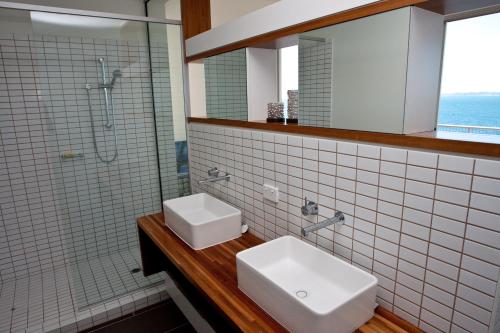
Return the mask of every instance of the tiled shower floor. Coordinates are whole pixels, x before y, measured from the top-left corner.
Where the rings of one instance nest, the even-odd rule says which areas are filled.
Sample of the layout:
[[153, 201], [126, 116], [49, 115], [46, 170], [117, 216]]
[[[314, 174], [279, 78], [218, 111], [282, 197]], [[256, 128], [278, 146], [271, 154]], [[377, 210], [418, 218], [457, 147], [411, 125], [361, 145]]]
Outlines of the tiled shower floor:
[[141, 267], [139, 250], [136, 248], [131, 250], [112, 254], [109, 256], [92, 259], [88, 261], [80, 262], [72, 266], [70, 270], [73, 280], [75, 293], [74, 297], [78, 307], [81, 310], [87, 307], [145, 287], [155, 285], [160, 283], [165, 280], [163, 274], [158, 274], [148, 277], [144, 277], [141, 270], [132, 274], [131, 271]]
[[144, 307], [158, 302], [168, 297], [165, 288], [163, 273], [146, 278], [140, 272], [136, 273], [129, 272], [134, 268], [140, 267], [138, 250], [134, 249], [130, 251], [121, 252], [79, 263], [60, 267], [54, 270], [28, 276], [3, 283], [0, 290], [0, 332], [74, 332], [88, 328], [122, 316]]

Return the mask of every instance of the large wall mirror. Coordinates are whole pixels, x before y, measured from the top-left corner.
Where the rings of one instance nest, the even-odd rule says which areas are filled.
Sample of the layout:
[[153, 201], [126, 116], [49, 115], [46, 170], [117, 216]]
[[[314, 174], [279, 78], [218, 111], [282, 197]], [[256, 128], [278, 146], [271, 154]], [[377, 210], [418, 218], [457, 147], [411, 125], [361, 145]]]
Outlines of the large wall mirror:
[[276, 47], [279, 43], [271, 43], [262, 47], [241, 49], [207, 58], [203, 60], [204, 71], [206, 116], [210, 118], [293, 123], [300, 125], [403, 134], [435, 130], [438, 103], [444, 29], [443, 16], [417, 7], [406, 7], [399, 9], [295, 35], [285, 47]]

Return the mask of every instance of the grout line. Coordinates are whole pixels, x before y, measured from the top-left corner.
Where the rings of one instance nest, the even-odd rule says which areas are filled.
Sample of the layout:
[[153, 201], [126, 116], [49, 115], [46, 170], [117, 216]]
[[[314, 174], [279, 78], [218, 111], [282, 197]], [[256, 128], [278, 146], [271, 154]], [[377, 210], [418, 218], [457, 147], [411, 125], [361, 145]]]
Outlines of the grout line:
[[[422, 320], [422, 313], [423, 309], [422, 305], [423, 301], [425, 286], [427, 279], [427, 274], [429, 259], [429, 249], [431, 244], [432, 228], [432, 223], [433, 219], [431, 215], [430, 224], [428, 228], [429, 230], [426, 256], [424, 274], [422, 284], [422, 291], [420, 297], [420, 306], [418, 319], [419, 321], [419, 327]], [[432, 199], [432, 214], [434, 213], [435, 207], [435, 199], [436, 193], [437, 171], [434, 176], [433, 194]], [[439, 159], [440, 155], [437, 155], [437, 161], [436, 166], [440, 165], [439, 164]], [[450, 324], [447, 326], [449, 327], [452, 325]]]

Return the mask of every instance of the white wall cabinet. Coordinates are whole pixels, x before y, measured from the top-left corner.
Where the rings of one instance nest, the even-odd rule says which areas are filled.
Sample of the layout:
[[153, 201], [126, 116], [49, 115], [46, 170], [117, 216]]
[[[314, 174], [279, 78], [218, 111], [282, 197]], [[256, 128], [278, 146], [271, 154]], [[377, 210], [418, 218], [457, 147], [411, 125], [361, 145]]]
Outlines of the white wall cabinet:
[[317, 30], [330, 29], [329, 35], [332, 40], [332, 110], [331, 127], [345, 129], [404, 134], [434, 130], [436, 123], [444, 32], [443, 16], [415, 7], [407, 7], [396, 10], [360, 19]]

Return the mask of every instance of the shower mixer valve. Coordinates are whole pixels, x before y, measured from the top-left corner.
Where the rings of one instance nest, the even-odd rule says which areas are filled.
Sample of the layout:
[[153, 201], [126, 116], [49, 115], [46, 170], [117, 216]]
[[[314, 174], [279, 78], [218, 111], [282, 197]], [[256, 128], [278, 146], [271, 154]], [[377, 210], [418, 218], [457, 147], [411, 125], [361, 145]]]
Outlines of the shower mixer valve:
[[301, 208], [302, 215], [306, 216], [313, 215], [317, 215], [318, 213], [318, 204], [314, 202], [307, 199], [307, 197], [305, 197], [304, 200], [304, 204]]

